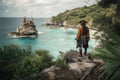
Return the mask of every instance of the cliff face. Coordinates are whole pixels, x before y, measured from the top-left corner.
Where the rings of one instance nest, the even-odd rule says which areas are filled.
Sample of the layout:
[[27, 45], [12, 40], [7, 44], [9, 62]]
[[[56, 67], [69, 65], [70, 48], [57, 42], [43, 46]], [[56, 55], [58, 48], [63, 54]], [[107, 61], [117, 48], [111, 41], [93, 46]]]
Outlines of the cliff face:
[[27, 21], [25, 17], [23, 20], [23, 22], [21, 26], [17, 28], [16, 32], [11, 32], [10, 31], [9, 36], [13, 38], [19, 37], [17, 38], [22, 37], [31, 37], [32, 38], [37, 37], [37, 32], [36, 27], [33, 20], [34, 19], [28, 20]]
[[64, 55], [64, 59], [66, 60], [67, 58], [68, 62], [67, 65], [62, 67], [51, 66], [51, 67], [44, 70], [40, 73], [32, 76], [33, 77], [26, 78], [26, 80], [109, 80], [109, 76], [108, 78], [107, 74], [102, 67], [103, 67], [104, 63], [103, 61], [97, 59], [91, 60], [93, 59], [88, 59], [89, 56], [85, 57], [81, 57], [83, 58], [79, 57], [78, 59], [78, 52], [73, 50], [72, 50], [68, 52]]

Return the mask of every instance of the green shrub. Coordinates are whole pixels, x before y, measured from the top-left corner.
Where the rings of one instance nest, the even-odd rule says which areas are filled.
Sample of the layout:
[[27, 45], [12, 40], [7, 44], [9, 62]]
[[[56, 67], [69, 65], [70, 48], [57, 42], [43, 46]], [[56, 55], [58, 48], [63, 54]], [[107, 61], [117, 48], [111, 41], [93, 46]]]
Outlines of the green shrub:
[[20, 47], [21, 46], [15, 45], [7, 45], [0, 48], [0, 76], [1, 80], [23, 80], [23, 79], [35, 74], [39, 73], [40, 72], [44, 69], [51, 66], [52, 64], [52, 56], [51, 56], [48, 54], [49, 52], [45, 50], [38, 50], [34, 52], [32, 52], [30, 47], [29, 47], [25, 49]]
[[62, 58], [57, 58], [57, 59], [54, 63], [55, 66], [60, 67], [64, 67], [65, 65], [65, 60], [61, 59]]
[[29, 52], [31, 52], [30, 48], [26, 49], [24, 49], [17, 45], [6, 45], [0, 48], [0, 77], [3, 77], [4, 80], [7, 80], [13, 78], [14, 74], [15, 74], [17, 65], [23, 58], [23, 57], [27, 57], [25, 56], [32, 54]]

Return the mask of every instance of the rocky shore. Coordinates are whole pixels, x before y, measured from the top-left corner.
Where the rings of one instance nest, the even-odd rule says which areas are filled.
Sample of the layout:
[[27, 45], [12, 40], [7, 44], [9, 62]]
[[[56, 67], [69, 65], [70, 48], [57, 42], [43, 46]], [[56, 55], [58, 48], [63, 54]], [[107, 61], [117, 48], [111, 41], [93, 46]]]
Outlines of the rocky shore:
[[63, 25], [59, 25], [48, 23], [44, 24], [47, 26], [48, 26], [61, 27], [63, 27], [67, 29], [68, 28], [77, 29], [77, 25], [69, 25], [65, 26]]
[[76, 29], [78, 25], [72, 25], [68, 24], [68, 21], [64, 21], [63, 23], [54, 23], [50, 21], [48, 22], [47, 22], [43, 25], [50, 26], [58, 27], [71, 28]]
[[103, 67], [104, 63], [102, 60], [90, 58], [90, 55], [82, 57], [79, 57], [78, 54], [80, 53], [74, 50], [71, 50], [67, 52], [61, 57], [66, 61], [67, 60], [66, 66], [59, 67], [55, 66], [54, 65], [49, 68], [43, 70], [41, 73], [37, 74], [34, 75], [26, 78], [26, 80], [109, 80], [109, 77], [106, 75], [108, 75], [104, 70], [102, 67]]
[[16, 32], [10, 32], [9, 35], [11, 38], [15, 38], [28, 37], [33, 38], [37, 37], [37, 32], [39, 31], [36, 30], [36, 26], [33, 20], [34, 19], [28, 20], [25, 18], [24, 18], [21, 26], [17, 28]]

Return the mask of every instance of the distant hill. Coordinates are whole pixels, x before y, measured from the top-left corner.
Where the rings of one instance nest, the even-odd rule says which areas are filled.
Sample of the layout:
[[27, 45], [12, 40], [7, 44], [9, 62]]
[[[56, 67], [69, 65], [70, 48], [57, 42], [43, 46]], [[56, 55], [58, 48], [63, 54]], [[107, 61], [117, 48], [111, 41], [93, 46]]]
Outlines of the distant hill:
[[62, 24], [66, 21], [68, 21], [68, 25], [77, 25], [79, 21], [84, 19], [85, 20], [89, 22], [87, 23], [91, 26], [97, 27], [95, 26], [99, 24], [100, 21], [100, 25], [104, 24], [108, 23], [107, 24], [111, 23], [112, 19], [112, 16], [114, 16], [116, 7], [116, 5], [111, 5], [111, 6], [107, 8], [103, 8], [100, 6], [96, 4], [88, 7], [85, 7], [87, 6], [81, 8], [81, 7], [70, 10], [66, 10], [65, 12], [61, 13], [56, 16], [54, 16], [51, 18], [51, 22], [57, 25]]

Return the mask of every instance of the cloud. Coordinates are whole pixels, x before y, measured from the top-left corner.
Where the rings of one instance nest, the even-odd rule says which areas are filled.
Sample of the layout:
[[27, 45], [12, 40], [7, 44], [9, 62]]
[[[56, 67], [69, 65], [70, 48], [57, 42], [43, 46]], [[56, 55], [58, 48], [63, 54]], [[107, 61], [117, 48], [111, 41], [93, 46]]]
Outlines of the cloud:
[[5, 9], [5, 13], [8, 13], [9, 12], [8, 8], [6, 11]]
[[1, 0], [0, 3], [0, 16], [9, 16], [14, 17], [12, 16], [16, 17], [21, 16], [19, 17], [26, 16], [41, 17], [50, 17], [58, 14], [59, 13], [69, 9], [72, 9], [78, 7], [82, 7], [82, 6], [95, 4], [96, 3], [95, 1], [97, 0]]

